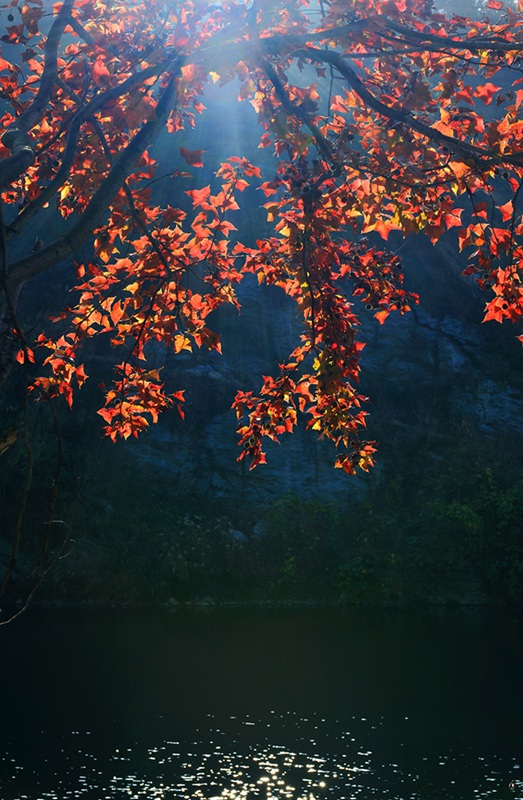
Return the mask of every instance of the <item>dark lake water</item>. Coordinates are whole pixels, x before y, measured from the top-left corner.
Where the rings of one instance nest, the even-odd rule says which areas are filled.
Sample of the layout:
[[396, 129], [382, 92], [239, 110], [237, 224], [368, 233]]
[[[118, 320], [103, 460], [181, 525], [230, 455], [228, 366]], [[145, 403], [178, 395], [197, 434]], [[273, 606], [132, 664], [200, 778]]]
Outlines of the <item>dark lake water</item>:
[[181, 611], [173, 614], [124, 612], [34, 612], [0, 630], [0, 797], [4, 800], [50, 800], [123, 798], [219, 800], [355, 800], [515, 798], [507, 784], [523, 764], [523, 619], [508, 611], [501, 613], [477, 609], [423, 613], [383, 611]]

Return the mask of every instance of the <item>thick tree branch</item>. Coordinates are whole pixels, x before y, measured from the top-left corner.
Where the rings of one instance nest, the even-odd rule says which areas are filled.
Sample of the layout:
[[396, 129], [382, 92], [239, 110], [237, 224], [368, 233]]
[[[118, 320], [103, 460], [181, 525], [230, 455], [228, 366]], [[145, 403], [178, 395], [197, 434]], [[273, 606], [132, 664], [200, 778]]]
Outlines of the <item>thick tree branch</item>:
[[323, 158], [328, 161], [332, 161], [332, 148], [313, 121], [308, 113], [304, 112], [294, 103], [290, 100], [283, 84], [272, 65], [264, 59], [261, 59], [261, 66], [266, 73], [274, 87], [277, 96], [287, 113], [302, 120], [309, 129]]
[[[386, 17], [381, 16], [364, 19], [359, 19], [340, 25], [330, 27], [304, 34], [279, 34], [260, 38], [259, 41], [268, 53], [278, 52], [284, 54], [288, 48], [292, 48], [314, 41], [325, 43], [338, 41], [345, 38], [349, 35], [357, 35], [363, 33], [368, 33], [375, 36], [385, 36], [389, 39], [391, 30], [403, 36], [405, 41], [396, 39], [397, 43], [404, 44], [409, 43], [419, 49], [424, 44], [430, 43], [440, 49], [448, 48], [476, 53], [480, 53], [486, 50], [494, 50], [502, 52], [523, 52], [523, 41], [510, 42], [496, 37], [488, 38], [477, 37], [467, 38], [454, 38], [431, 33], [420, 32], [402, 25]], [[211, 38], [206, 46], [213, 46]], [[202, 53], [207, 49], [202, 46]]]
[[369, 91], [362, 80], [356, 72], [343, 58], [339, 53], [308, 47], [294, 53], [295, 56], [302, 56], [320, 62], [330, 63], [340, 72], [350, 86], [367, 106], [392, 122], [402, 124], [416, 131], [430, 140], [437, 143], [460, 158], [476, 162], [480, 161], [483, 168], [496, 164], [503, 163], [512, 164], [519, 167], [523, 167], [523, 156], [518, 154], [497, 154], [445, 134], [416, 118], [412, 113], [401, 106], [388, 106], [380, 101], [376, 96]]
[[0, 297], [3, 293], [5, 300], [5, 305], [0, 315], [0, 387], [3, 385], [14, 363], [17, 341], [24, 348], [24, 352], [27, 353], [24, 336], [16, 318], [16, 306], [20, 287], [12, 288], [9, 271], [9, 259], [7, 239], [3, 213], [3, 203], [0, 197]]
[[82, 123], [84, 122], [83, 115], [77, 113], [72, 121], [67, 136], [65, 148], [59, 170], [51, 181], [40, 193], [35, 199], [25, 206], [13, 222], [9, 226], [8, 238], [19, 234], [22, 229], [50, 200], [58, 191], [64, 183], [68, 176], [72, 167], [78, 144], [78, 138]]
[[387, 33], [392, 30], [404, 37], [399, 43], [410, 42], [419, 48], [425, 44], [430, 43], [440, 48], [450, 48], [456, 50], [463, 50], [473, 53], [483, 52], [487, 50], [494, 50], [502, 52], [521, 52], [523, 48], [523, 42], [510, 42], [497, 37], [485, 38], [480, 37], [462, 38], [454, 38], [437, 34], [417, 31], [401, 24], [389, 18], [378, 18], [375, 23], [384, 28]]
[[[138, 84], [169, 70], [173, 62], [173, 54], [169, 53], [163, 61], [154, 64], [141, 70], [115, 86], [97, 95], [75, 115], [74, 120], [79, 129], [80, 125], [102, 107], [134, 89]], [[30, 153], [30, 160], [23, 169], [12, 176], [13, 169], [9, 165], [14, 156], [0, 161], [0, 187], [9, 185], [14, 181], [33, 163], [35, 156], [33, 146], [26, 132], [23, 136], [23, 140]], [[21, 115], [6, 132], [2, 140], [4, 144], [12, 149], [16, 146], [21, 146], [22, 139], [19, 140]], [[29, 127], [37, 123], [40, 111], [35, 118], [31, 118]], [[14, 142], [13, 148], [8, 142]]]
[[133, 138], [126, 148], [115, 161], [107, 176], [87, 206], [83, 214], [66, 235], [39, 251], [13, 264], [10, 273], [10, 284], [14, 286], [44, 271], [71, 256], [79, 249], [103, 220], [111, 201], [122, 187], [126, 178], [142, 154], [152, 142], [165, 123], [176, 99], [178, 84], [179, 61], [177, 61], [172, 75], [157, 104], [154, 119], [148, 121]]
[[31, 165], [35, 159], [34, 144], [28, 136], [28, 132], [37, 122], [47, 105], [52, 93], [57, 75], [57, 54], [60, 40], [69, 21], [74, 0], [65, 0], [52, 25], [46, 40], [44, 55], [44, 67], [38, 92], [33, 101], [17, 119], [15, 124], [2, 136], [2, 143], [13, 152], [11, 156], [0, 162], [0, 187], [9, 185], [20, 177]]

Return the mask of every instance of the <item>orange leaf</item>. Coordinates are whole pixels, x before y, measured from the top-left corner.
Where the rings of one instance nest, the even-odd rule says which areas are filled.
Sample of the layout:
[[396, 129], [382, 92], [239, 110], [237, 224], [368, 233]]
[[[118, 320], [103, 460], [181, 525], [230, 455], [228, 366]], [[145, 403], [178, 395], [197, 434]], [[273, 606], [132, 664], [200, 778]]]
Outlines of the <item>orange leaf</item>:
[[176, 354], [184, 350], [192, 351], [191, 342], [187, 337], [182, 334], [179, 334], [174, 337], [174, 350]]
[[510, 200], [499, 207], [502, 217], [503, 223], [511, 219], [513, 215], [513, 204], [512, 200]]
[[388, 317], [389, 313], [387, 310], [381, 310], [374, 314], [374, 317], [378, 320], [380, 324], [383, 324], [386, 318]]
[[0, 58], [0, 71], [6, 71], [4, 70], [14, 71], [15, 67], [9, 62], [2, 58]]
[[77, 381], [79, 387], [81, 387], [83, 383], [84, 383], [88, 376], [85, 372], [84, 365], [79, 365], [75, 370], [76, 377]]
[[30, 363], [35, 363], [35, 358], [33, 350], [27, 347], [25, 349], [21, 349], [16, 353], [15, 359], [18, 363], [23, 364], [26, 362], [26, 358]]
[[114, 325], [116, 326], [124, 315], [124, 311], [122, 305], [120, 301], [115, 301], [111, 309], [110, 314], [111, 319]]

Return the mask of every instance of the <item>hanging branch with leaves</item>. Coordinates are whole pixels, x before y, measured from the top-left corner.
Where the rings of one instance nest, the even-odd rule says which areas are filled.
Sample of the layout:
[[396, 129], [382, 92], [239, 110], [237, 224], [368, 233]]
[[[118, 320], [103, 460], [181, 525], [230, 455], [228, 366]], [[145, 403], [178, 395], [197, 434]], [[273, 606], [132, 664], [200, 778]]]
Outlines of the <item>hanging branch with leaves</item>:
[[[523, 16], [497, 0], [490, 0], [480, 21], [437, 13], [426, 0], [325, 0], [317, 7], [304, 0], [209, 3], [202, 0], [166, 4], [161, 0], [113, 5], [96, 0], [66, 0], [53, 6], [51, 23], [42, 34], [43, 0], [11, 0], [0, 60], [2, 105], [0, 160], [4, 274], [0, 295], [6, 305], [19, 360], [32, 367], [32, 391], [70, 403], [87, 378], [83, 359], [92, 336], [108, 335], [117, 353], [115, 383], [106, 389], [101, 414], [110, 439], [138, 434], [174, 404], [183, 416], [183, 391], [170, 391], [147, 360], [153, 342], [178, 353], [200, 348], [221, 351], [219, 336], [211, 324], [213, 311], [225, 304], [241, 307], [236, 288], [246, 273], [279, 288], [295, 303], [302, 329], [292, 353], [263, 382], [258, 394], [247, 386], [234, 400], [242, 451], [252, 466], [265, 462], [264, 441], [292, 432], [300, 422], [337, 446], [336, 465], [350, 474], [372, 466], [375, 444], [362, 439], [366, 399], [359, 392], [359, 302], [382, 324], [391, 312], [407, 313], [417, 298], [405, 290], [400, 259], [386, 247], [390, 233], [423, 233], [435, 244], [452, 228], [468, 263], [465, 270], [487, 294], [485, 320], [519, 322], [523, 313], [523, 227], [519, 197], [523, 178]], [[238, 155], [216, 166], [214, 183], [186, 191], [177, 206], [158, 206], [152, 186], [159, 178], [152, 145], [166, 129], [171, 136], [205, 123], [203, 96], [207, 83], [238, 85], [238, 101], [250, 103], [259, 119], [259, 148], [269, 148], [276, 157], [271, 175]], [[71, 303], [29, 340], [8, 310], [13, 291], [64, 261], [71, 266]], [[250, 185], [260, 190], [271, 233], [248, 245], [240, 240], [233, 221], [241, 193]], [[59, 234], [43, 246], [23, 248], [25, 230], [51, 205], [63, 219]], [[178, 147], [183, 170], [202, 168], [205, 152]], [[176, 181], [181, 170], [173, 169], [166, 180]]]

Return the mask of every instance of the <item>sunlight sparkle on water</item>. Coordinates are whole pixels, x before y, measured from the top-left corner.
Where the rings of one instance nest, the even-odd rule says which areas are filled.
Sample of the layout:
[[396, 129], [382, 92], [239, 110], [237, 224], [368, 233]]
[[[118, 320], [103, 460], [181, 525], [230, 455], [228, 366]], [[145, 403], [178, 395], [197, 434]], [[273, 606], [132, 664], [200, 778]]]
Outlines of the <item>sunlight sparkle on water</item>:
[[[129, 748], [119, 748], [105, 761], [90, 753], [63, 745], [63, 770], [56, 774], [54, 789], [37, 790], [41, 776], [33, 776], [36, 795], [17, 795], [16, 800], [117, 800], [122, 797], [131, 800], [259, 800], [365, 800], [375, 797], [385, 800], [423, 800], [440, 796], [443, 786], [454, 787], [456, 777], [463, 766], [464, 754], [441, 753], [431, 759], [423, 759], [422, 769], [408, 771], [399, 759], [383, 762], [376, 750], [362, 746], [362, 725], [373, 733], [382, 726], [382, 721], [357, 720], [358, 729], [354, 731], [338, 731], [331, 740], [329, 756], [316, 752], [304, 719], [292, 718], [293, 731], [303, 730], [304, 736], [298, 747], [293, 748], [271, 742], [268, 735], [270, 726], [249, 720], [249, 739], [244, 738], [246, 720], [234, 722], [236, 733], [227, 751], [218, 741], [225, 731], [210, 726], [207, 736], [189, 743], [167, 740], [149, 747], [137, 744]], [[489, 800], [499, 797], [499, 788], [502, 783], [501, 772], [484, 757], [477, 757], [477, 763], [482, 762], [482, 785], [466, 795], [477, 800]], [[434, 770], [445, 769], [444, 784], [437, 786], [433, 781]], [[310, 719], [309, 732], [325, 726], [325, 719]], [[12, 759], [4, 758], [4, 767], [7, 761], [14, 781], [19, 769]], [[251, 741], [254, 729], [263, 741]]]

